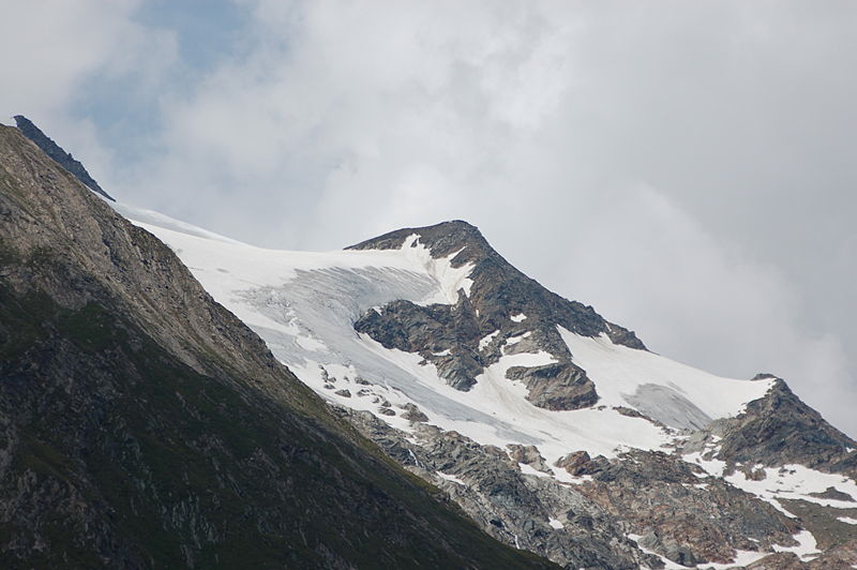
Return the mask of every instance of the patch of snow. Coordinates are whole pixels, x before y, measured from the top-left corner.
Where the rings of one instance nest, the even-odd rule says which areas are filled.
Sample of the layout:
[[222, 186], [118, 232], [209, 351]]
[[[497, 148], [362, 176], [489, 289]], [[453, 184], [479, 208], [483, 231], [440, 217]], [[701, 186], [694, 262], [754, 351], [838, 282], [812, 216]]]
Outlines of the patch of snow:
[[763, 558], [769, 554], [768, 552], [760, 552], [741, 550], [737, 550], [732, 562], [728, 563], [720, 563], [708, 562], [700, 565], [707, 570], [730, 570], [739, 567], [744, 567]]
[[[468, 392], [457, 391], [440, 378], [434, 364], [423, 364], [420, 355], [385, 348], [368, 336], [360, 335], [360, 342], [376, 356], [375, 362], [386, 362], [397, 367], [395, 385], [428, 415], [431, 423], [447, 431], [454, 430], [480, 443], [505, 447], [506, 443], [536, 444], [549, 464], [572, 451], [585, 450], [594, 455], [615, 456], [617, 445], [647, 449], [659, 449], [668, 443], [670, 437], [646, 420], [624, 416], [611, 409], [600, 410], [592, 408], [570, 411], [552, 411], [537, 407], [526, 400], [528, 390], [522, 382], [506, 379], [506, 371], [513, 366], [538, 366], [555, 362], [553, 356], [545, 352], [505, 355], [476, 378], [477, 382]], [[571, 475], [561, 471], [556, 478], [573, 482]]]
[[444, 473], [440, 471], [437, 471], [434, 473], [444, 480], [450, 481], [459, 485], [466, 486], [466, 484], [463, 480], [456, 476]]
[[[628, 533], [627, 537], [636, 543], [639, 549], [644, 553], [656, 556], [663, 562], [663, 570], [686, 570], [687, 567], [678, 564], [670, 560], [651, 550], [646, 548], [639, 544], [639, 541], [642, 537], [642, 535]], [[641, 568], [648, 568], [644, 566], [641, 566]]]
[[800, 543], [796, 546], [790, 547], [785, 547], [774, 544], [773, 549], [777, 552], [791, 552], [797, 555], [803, 560], [808, 560], [820, 554], [814, 537], [808, 530], [802, 530], [793, 537]]
[[441, 352], [433, 353], [432, 352], [433, 356], [435, 356], [439, 357], [446, 356], [450, 355], [451, 353], [450, 349], [446, 349]]
[[514, 336], [507, 338], [505, 343], [504, 350], [505, 352], [505, 348], [514, 345], [531, 336], [532, 331], [528, 331], [521, 335]]
[[479, 342], [478, 347], [480, 351], [484, 350], [500, 332], [498, 329], [482, 338]]
[[716, 459], [705, 459], [702, 452], [694, 452], [683, 456], [683, 460], [685, 461], [702, 467], [707, 475], [696, 473], [694, 474], [701, 478], [706, 478], [707, 476], [722, 477], [726, 467], [726, 462]]
[[473, 282], [469, 277], [474, 267], [471, 263], [458, 267], [453, 267], [451, 262], [462, 250], [458, 250], [443, 258], [433, 258], [430, 250], [421, 243], [417, 234], [413, 234], [404, 240], [399, 252], [414, 265], [421, 266], [423, 270], [437, 280], [439, 287], [439, 293], [429, 300], [423, 302], [427, 304], [435, 303], [454, 304], [458, 301], [458, 293], [460, 289], [469, 297]]
[[[611, 406], [630, 406], [668, 425], [679, 427], [696, 427], [707, 418], [714, 419], [734, 416], [740, 413], [749, 402], [764, 397], [775, 380], [753, 381], [722, 378], [650, 352], [615, 344], [605, 335], [594, 337], [581, 336], [559, 326], [559, 332], [571, 351], [574, 362], [583, 368], [594, 383], [600, 396], [599, 403]], [[683, 406], [684, 417], [675, 417], [676, 411]]]
[[[732, 562], [728, 563], [722, 563], [706, 562], [699, 566], [708, 570], [727, 570], [748, 565], [768, 555], [770, 553], [737, 550]], [[640, 545], [639, 542], [643, 535], [630, 533], [626, 536], [635, 542], [640, 549], [645, 553], [658, 556], [664, 564], [664, 570], [682, 570], [688, 568], [672, 561]]]
[[420, 468], [424, 467], [423, 466], [419, 461], [416, 456], [410, 448], [407, 448], [408, 453], [410, 458], [414, 465]]
[[123, 202], [103, 200], [117, 212], [136, 225], [149, 229], [147, 226], [167, 229], [202, 238], [235, 244], [241, 244], [241, 242], [167, 216], [158, 212], [141, 208]]
[[829, 486], [852, 497], [857, 497], [857, 482], [839, 475], [824, 473], [810, 469], [801, 465], [788, 464], [780, 468], [764, 468], [765, 478], [759, 481], [747, 479], [743, 472], [737, 471], [725, 478], [732, 485], [771, 502], [777, 498], [792, 499], [800, 499], [823, 506], [839, 509], [853, 509], [857, 505], [853, 502], [834, 499], [822, 498], [810, 495], [823, 493]]
[[540, 471], [534, 468], [530, 465], [522, 463], [518, 463], [518, 467], [522, 473], [539, 477], [547, 478], [551, 478], [550, 474]]
[[551, 517], [550, 517], [548, 522], [549, 526], [550, 526], [555, 529], [560, 529], [564, 528], [564, 524], [559, 520], [555, 518]]
[[522, 313], [520, 313], [510, 317], [510, 319], [514, 322], [519, 323], [526, 319], [526, 315]]
[[857, 525], [857, 519], [852, 518], [848, 517], [838, 517], [837, 520], [844, 523], [852, 525]]

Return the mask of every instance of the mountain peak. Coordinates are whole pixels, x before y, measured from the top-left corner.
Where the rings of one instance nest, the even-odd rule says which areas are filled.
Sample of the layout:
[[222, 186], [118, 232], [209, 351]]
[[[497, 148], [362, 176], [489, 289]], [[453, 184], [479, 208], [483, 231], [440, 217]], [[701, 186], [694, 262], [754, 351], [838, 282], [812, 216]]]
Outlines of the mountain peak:
[[428, 226], [399, 229], [348, 247], [347, 249], [359, 250], [376, 249], [398, 249], [402, 247], [407, 239], [413, 235], [418, 235], [420, 243], [430, 250], [432, 257], [436, 258], [447, 257], [466, 248], [465, 256], [456, 256], [456, 263], [461, 263], [477, 261], [483, 259], [487, 256], [499, 256], [486, 240], [477, 227], [463, 220], [451, 220]]
[[16, 122], [17, 127], [25, 137], [31, 141], [52, 159], [69, 172], [79, 181], [96, 193], [111, 201], [116, 200], [106, 193], [92, 177], [81, 163], [49, 137], [31, 121], [23, 115], [17, 115], [13, 117]]

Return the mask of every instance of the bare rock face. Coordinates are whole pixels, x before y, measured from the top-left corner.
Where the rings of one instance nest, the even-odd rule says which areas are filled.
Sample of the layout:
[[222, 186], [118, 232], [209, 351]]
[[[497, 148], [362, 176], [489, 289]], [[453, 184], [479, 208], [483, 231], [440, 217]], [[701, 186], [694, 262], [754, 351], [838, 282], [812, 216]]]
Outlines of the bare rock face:
[[573, 476], [591, 474], [587, 468], [592, 464], [592, 460], [588, 452], [582, 450], [580, 451], [573, 452], [563, 457], [556, 462], [555, 466], [561, 468]]
[[772, 544], [795, 545], [792, 535], [800, 529], [793, 519], [788, 518], [768, 504], [713, 477], [700, 478], [691, 465], [664, 453], [635, 451], [601, 463], [603, 467], [593, 475], [591, 480], [578, 485], [579, 491], [608, 512], [630, 523], [644, 539], [644, 545], [679, 564], [688, 565], [705, 562], [727, 563], [732, 560], [736, 549], [755, 551], [770, 549]]
[[820, 414], [802, 402], [781, 379], [777, 379], [771, 391], [763, 398], [750, 403], [744, 413], [734, 419], [720, 420], [705, 430], [723, 438], [717, 458], [730, 463], [756, 463], [773, 467], [794, 463], [831, 473], [843, 473], [853, 478], [857, 476], [857, 443], [824, 420]]
[[452, 306], [439, 304], [420, 306], [408, 301], [401, 300], [390, 303], [379, 311], [372, 309], [354, 323], [356, 332], [366, 333], [385, 347], [418, 353], [426, 360], [436, 365], [441, 376], [447, 380], [451, 386], [466, 391], [476, 383], [475, 377], [483, 371], [484, 361], [478, 351], [479, 329], [467, 297], [461, 294], [458, 303]]
[[537, 471], [550, 471], [537, 449], [532, 446], [510, 446], [508, 452], [492, 446], [483, 446], [455, 432], [445, 432], [431, 425], [421, 425], [415, 438], [391, 427], [369, 413], [340, 409], [339, 412], [395, 459], [420, 476], [435, 483], [487, 533], [506, 543], [538, 553], [569, 569], [635, 570], [643, 566], [654, 569], [664, 567], [663, 562], [656, 556], [644, 553], [634, 542], [625, 537], [626, 525], [570, 486], [559, 484], [554, 479], [521, 473], [518, 464], [530, 465]]
[[806, 570], [807, 566], [802, 562], [796, 554], [792, 553], [775, 553], [753, 563], [746, 567], [747, 570]]
[[511, 367], [505, 375], [510, 379], [523, 381], [529, 390], [528, 399], [535, 405], [552, 410], [571, 410], [594, 405], [599, 399], [593, 382], [587, 378], [585, 373], [582, 369], [570, 362], [552, 364], [533, 367]]
[[509, 456], [514, 463], [522, 464], [531, 466], [536, 470], [550, 475], [552, 471], [545, 460], [540, 453], [537, 447], [533, 445], [509, 444], [507, 447]]
[[408, 403], [403, 406], [403, 410], [402, 417], [406, 420], [419, 423], [428, 421], [428, 416], [419, 409], [419, 407], [412, 403]]

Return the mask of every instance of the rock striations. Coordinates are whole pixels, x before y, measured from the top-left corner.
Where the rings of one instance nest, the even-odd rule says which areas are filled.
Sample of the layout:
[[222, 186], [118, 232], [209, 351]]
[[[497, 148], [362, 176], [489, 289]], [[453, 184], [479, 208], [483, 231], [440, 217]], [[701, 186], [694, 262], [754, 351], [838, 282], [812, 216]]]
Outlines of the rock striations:
[[15, 129], [0, 126], [0, 567], [13, 568], [549, 568], [552, 564], [494, 541], [449, 505], [438, 501], [440, 493], [400, 468], [329, 411], [328, 407], [273, 357], [260, 338], [209, 296], [172, 251], [150, 233], [127, 222]]

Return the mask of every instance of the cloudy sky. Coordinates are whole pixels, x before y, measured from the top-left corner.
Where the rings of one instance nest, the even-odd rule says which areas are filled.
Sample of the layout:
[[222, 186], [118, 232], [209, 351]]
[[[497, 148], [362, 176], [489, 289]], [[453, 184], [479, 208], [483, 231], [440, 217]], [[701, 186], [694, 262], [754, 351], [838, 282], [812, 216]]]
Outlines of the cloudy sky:
[[392, 229], [456, 218], [471, 220], [508, 260], [562, 295], [592, 304], [606, 317], [636, 330], [651, 349], [720, 374], [746, 378], [765, 370], [785, 377], [798, 394], [853, 436], [857, 436], [857, 262], [857, 33], [857, 3], [756, 1], [598, 2], [469, 1], [101, 0], [5, 0], [0, 48], [0, 122], [25, 113], [86, 164], [96, 179], [114, 196], [255, 244], [290, 249], [334, 249]]

